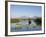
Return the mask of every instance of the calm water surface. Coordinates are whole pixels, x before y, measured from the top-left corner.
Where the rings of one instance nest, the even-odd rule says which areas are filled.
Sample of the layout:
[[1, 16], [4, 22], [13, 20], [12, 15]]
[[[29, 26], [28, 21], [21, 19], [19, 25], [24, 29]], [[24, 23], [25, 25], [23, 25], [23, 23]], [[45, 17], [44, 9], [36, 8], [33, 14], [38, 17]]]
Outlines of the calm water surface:
[[[32, 28], [26, 25], [27, 24], [28, 24], [27, 20], [26, 22], [18, 22], [22, 24], [22, 28], [16, 28], [16, 23], [11, 23], [11, 32], [16, 32], [27, 31], [38, 31], [42, 30], [42, 27], [41, 26], [37, 26], [33, 27]], [[26, 26], [28, 27], [25, 27]]]

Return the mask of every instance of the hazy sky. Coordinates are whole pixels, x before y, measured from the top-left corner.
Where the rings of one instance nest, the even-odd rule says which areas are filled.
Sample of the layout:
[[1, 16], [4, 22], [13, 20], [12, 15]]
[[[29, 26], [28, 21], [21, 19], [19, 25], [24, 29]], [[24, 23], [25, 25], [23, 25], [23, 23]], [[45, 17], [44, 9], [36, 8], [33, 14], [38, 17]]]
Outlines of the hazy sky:
[[10, 8], [10, 15], [11, 17], [15, 17], [26, 16], [33, 16], [31, 17], [36, 16], [41, 16], [42, 14], [41, 10], [42, 10], [41, 6], [35, 6], [29, 5], [31, 6], [27, 5], [11, 5]]

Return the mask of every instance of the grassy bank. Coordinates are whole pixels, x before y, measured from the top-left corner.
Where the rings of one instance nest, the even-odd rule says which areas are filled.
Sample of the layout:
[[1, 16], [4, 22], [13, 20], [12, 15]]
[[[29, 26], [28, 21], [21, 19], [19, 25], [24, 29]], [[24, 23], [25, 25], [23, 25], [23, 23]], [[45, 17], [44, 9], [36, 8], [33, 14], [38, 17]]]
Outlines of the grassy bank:
[[18, 22], [27, 20], [31, 20], [31, 18], [29, 19], [30, 18], [26, 19], [23, 19], [20, 18], [16, 19], [11, 19], [11, 23], [17, 23]]

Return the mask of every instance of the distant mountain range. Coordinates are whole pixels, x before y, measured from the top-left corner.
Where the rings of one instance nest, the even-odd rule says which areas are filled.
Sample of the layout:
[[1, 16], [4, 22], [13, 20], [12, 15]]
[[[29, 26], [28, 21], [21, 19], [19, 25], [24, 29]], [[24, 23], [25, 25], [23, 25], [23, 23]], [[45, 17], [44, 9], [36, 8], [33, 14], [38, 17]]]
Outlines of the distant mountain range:
[[12, 17], [12, 19], [19, 18], [26, 19], [30, 18], [34, 18], [34, 19], [39, 17], [37, 16], [32, 16], [34, 17], [30, 16], [29, 17], [27, 16], [23, 16], [19, 17]]

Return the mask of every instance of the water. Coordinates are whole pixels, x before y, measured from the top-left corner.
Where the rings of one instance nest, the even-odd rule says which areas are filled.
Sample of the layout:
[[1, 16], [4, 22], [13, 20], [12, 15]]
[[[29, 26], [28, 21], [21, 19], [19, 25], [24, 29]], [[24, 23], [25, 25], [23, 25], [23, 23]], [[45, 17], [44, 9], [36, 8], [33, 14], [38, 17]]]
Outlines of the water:
[[40, 26], [36, 26], [36, 25], [32, 20], [32, 25], [31, 23], [29, 27], [28, 22], [29, 21], [24, 21], [20, 22], [17, 24], [21, 24], [19, 25], [23, 27], [17, 28], [16, 25], [17, 23], [11, 23], [11, 30], [12, 32], [16, 32], [27, 31], [38, 31], [42, 30], [42, 27]]

